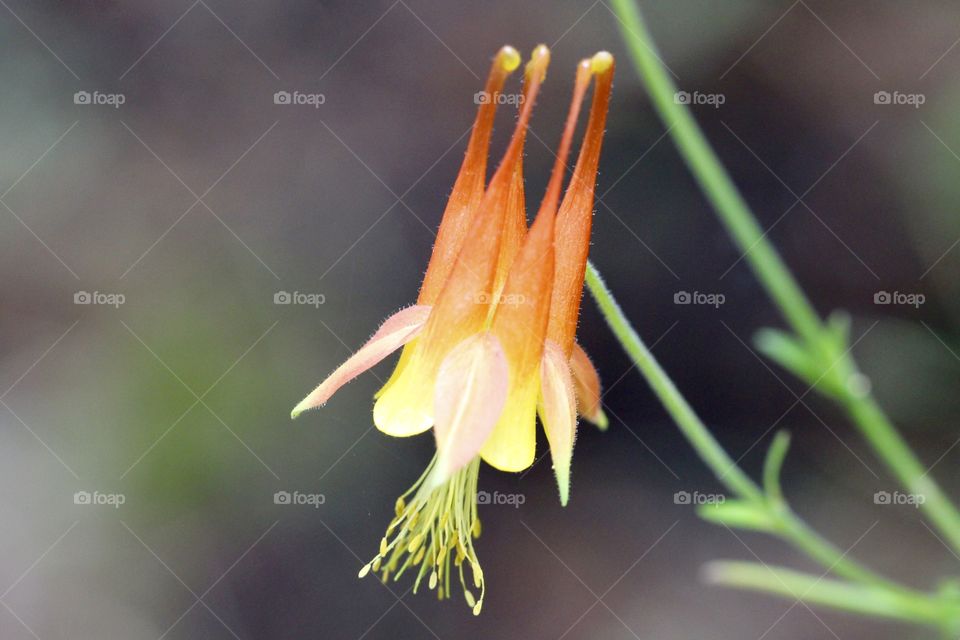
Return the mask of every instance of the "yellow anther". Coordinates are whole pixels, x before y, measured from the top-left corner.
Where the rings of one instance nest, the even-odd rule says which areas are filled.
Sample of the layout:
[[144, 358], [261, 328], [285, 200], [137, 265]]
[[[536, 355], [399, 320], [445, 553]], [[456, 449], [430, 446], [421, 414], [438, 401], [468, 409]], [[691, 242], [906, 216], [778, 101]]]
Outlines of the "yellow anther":
[[498, 53], [498, 57], [501, 65], [507, 72], [511, 72], [517, 69], [520, 64], [522, 59], [518, 51], [514, 48], [508, 45], [502, 48]]
[[614, 60], [613, 55], [606, 51], [600, 51], [591, 58], [591, 66], [594, 73], [599, 74], [605, 73], [607, 71], [613, 66]]
[[[392, 573], [394, 581], [408, 568], [415, 567], [414, 593], [418, 587], [429, 587], [441, 600], [452, 596], [450, 575], [451, 560], [458, 566], [465, 591], [467, 578], [462, 575], [462, 562], [467, 559], [471, 564], [473, 583], [480, 592], [478, 597], [473, 592], [466, 598], [473, 611], [484, 597], [483, 581], [476, 555], [471, 545], [471, 534], [479, 533], [474, 505], [476, 501], [476, 476], [481, 461], [477, 458], [457, 476], [437, 487], [425, 487], [422, 478], [410, 491], [415, 493], [408, 503], [404, 497], [396, 501], [395, 511], [399, 512], [379, 544], [379, 553], [358, 573], [362, 577], [373, 571], [385, 581]], [[450, 555], [455, 548], [456, 556]], [[428, 477], [429, 468], [423, 477]]]
[[545, 77], [550, 60], [550, 51], [546, 45], [540, 44], [532, 52], [530, 61], [527, 64], [525, 71], [526, 77], [532, 81], [534, 78], [542, 82]]
[[408, 553], [413, 553], [417, 551], [420, 547], [423, 542], [424, 538], [424, 534], [420, 533], [413, 537], [409, 544], [407, 549]]

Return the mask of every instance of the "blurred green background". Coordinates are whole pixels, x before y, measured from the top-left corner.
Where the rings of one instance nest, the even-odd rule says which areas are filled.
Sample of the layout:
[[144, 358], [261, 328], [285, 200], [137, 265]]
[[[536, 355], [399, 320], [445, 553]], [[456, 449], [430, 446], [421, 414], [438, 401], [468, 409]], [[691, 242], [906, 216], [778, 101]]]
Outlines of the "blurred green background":
[[[506, 42], [528, 53], [540, 41], [552, 46], [553, 64], [533, 121], [527, 156], [528, 196], [534, 206], [552, 162], [577, 60], [602, 48], [620, 60], [601, 168], [592, 256], [656, 355], [722, 442], [754, 474], [777, 427], [795, 434], [784, 481], [795, 508], [843, 548], [916, 586], [929, 587], [958, 564], [909, 506], [874, 505], [873, 493], [897, 489], [836, 410], [748, 349], [753, 332], [781, 322], [694, 184], [633, 74], [606, 2], [243, 2], [6, 2], [0, 10], [0, 138], [0, 350], [0, 636], [7, 638], [621, 638], [899, 638], [916, 631], [702, 585], [698, 568], [712, 558], [739, 558], [816, 569], [778, 542], [705, 525], [673, 494], [720, 492], [586, 301], [580, 335], [608, 387], [609, 433], [582, 427], [575, 456], [571, 505], [562, 509], [546, 461], [519, 477], [482, 470], [483, 489], [525, 494], [523, 506], [481, 506], [484, 531], [478, 547], [489, 589], [482, 616], [474, 618], [459, 596], [447, 603], [355, 575], [375, 551], [397, 496], [417, 477], [432, 453], [430, 436], [395, 441], [371, 429], [371, 396], [391, 369], [387, 363], [345, 388], [325, 409], [290, 423], [289, 409], [397, 309], [414, 299], [448, 192], [457, 172], [489, 57]], [[854, 314], [855, 351], [880, 398], [938, 479], [957, 496], [960, 262], [960, 130], [958, 126], [960, 9], [955, 3], [899, 1], [643, 1], [664, 60], [683, 91], [724, 95], [722, 106], [695, 105], [694, 113], [771, 237], [821, 312], [843, 307]], [[724, 294], [721, 308], [673, 304], [680, 291]], [[277, 491], [324, 495], [320, 507], [274, 504]], [[323, 294], [322, 306], [274, 304], [278, 291]], [[874, 304], [881, 291], [924, 294], [921, 306]], [[320, 106], [274, 104], [277, 91], [324, 95]], [[879, 91], [925, 96], [922, 106], [875, 103]], [[75, 304], [78, 292], [124, 295], [123, 305]], [[123, 105], [75, 103], [82, 92], [124, 95]], [[493, 154], [501, 153], [513, 116], [502, 109]], [[123, 505], [85, 504], [76, 492], [122, 497]]]

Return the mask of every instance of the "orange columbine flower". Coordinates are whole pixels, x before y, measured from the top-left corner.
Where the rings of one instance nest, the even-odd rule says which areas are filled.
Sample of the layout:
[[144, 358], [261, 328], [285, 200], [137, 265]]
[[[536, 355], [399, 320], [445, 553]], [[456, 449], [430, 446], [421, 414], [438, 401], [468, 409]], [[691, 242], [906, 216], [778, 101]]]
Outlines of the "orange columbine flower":
[[[416, 589], [425, 577], [441, 598], [450, 596], [450, 570], [455, 566], [469, 606], [478, 614], [484, 598], [484, 579], [472, 542], [481, 533], [475, 498], [480, 460], [506, 471], [522, 471], [534, 462], [537, 406], [550, 440], [555, 467], [565, 462], [567, 479], [576, 422], [576, 389], [581, 388], [581, 413], [595, 421], [598, 415], [599, 381], [587, 358], [573, 346], [589, 232], [593, 184], [612, 76], [612, 57], [604, 52], [578, 65], [572, 102], [546, 194], [531, 228], [527, 232], [523, 190], [522, 153], [533, 105], [549, 64], [549, 50], [543, 44], [535, 49], [525, 71], [523, 99], [516, 127], [502, 161], [484, 190], [487, 149], [498, 94], [508, 73], [519, 65], [519, 55], [507, 46], [496, 57], [485, 89], [490, 99], [479, 107], [466, 158], [445, 212], [417, 304], [390, 316], [374, 336], [295, 408], [292, 416], [325, 403], [338, 388], [400, 347], [405, 348], [392, 377], [378, 394], [373, 414], [376, 427], [392, 436], [409, 436], [434, 428], [438, 451], [425, 472], [401, 498], [376, 556], [359, 573], [379, 572], [384, 580], [413, 570]], [[573, 180], [557, 213], [564, 172], [584, 95], [593, 76], [598, 76], [597, 91]], [[578, 270], [581, 283], [575, 297], [567, 280]], [[472, 589], [465, 577], [464, 564], [471, 570]], [[555, 316], [568, 319], [554, 330]], [[567, 492], [561, 480], [561, 499], [566, 504]], [[562, 291], [555, 290], [554, 281], [562, 282]]]

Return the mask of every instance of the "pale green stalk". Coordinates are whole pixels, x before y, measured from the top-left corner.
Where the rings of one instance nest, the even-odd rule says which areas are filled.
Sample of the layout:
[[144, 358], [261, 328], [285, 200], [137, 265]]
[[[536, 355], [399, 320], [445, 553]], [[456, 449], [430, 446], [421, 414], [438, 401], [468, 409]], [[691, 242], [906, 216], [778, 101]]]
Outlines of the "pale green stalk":
[[850, 584], [780, 567], [773, 567], [757, 563], [723, 561], [708, 564], [704, 573], [708, 582], [725, 586], [770, 593], [790, 599], [863, 615], [931, 625], [943, 629], [949, 629], [960, 616], [960, 602], [942, 597], [893, 594], [869, 585]]

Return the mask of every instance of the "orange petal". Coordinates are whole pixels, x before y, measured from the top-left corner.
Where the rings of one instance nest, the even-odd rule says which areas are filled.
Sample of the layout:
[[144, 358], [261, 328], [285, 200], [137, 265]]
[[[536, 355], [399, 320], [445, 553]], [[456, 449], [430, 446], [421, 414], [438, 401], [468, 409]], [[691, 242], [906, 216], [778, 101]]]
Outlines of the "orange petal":
[[506, 207], [496, 271], [492, 288], [493, 299], [498, 299], [505, 283], [511, 265], [527, 233], [527, 223], [523, 169], [522, 142], [521, 145], [521, 154], [515, 161], [506, 202]]
[[549, 181], [539, 211], [548, 210], [556, 212], [558, 205], [564, 175], [566, 171], [568, 158], [577, 122], [587, 88], [592, 75], [592, 69], [590, 60], [582, 60], [577, 66], [574, 89], [563, 132]]
[[[520, 153], [515, 160], [510, 184], [498, 262], [493, 291], [493, 299], [499, 299], [512, 263], [526, 235], [527, 225], [523, 168], [523, 148], [525, 143], [526, 131], [520, 135]], [[533, 91], [535, 87], [531, 76], [536, 68], [530, 65], [525, 75], [523, 98], [519, 108], [535, 97]]]
[[555, 237], [557, 264], [548, 336], [563, 348], [568, 355], [572, 352], [579, 313], [587, 257], [589, 250], [594, 201], [596, 175], [612, 85], [614, 67], [612, 55], [602, 51], [592, 58], [592, 67], [596, 77], [596, 85], [587, 128], [574, 172], [559, 210]]
[[562, 505], [566, 506], [569, 496], [570, 470], [576, 433], [577, 418], [574, 385], [568, 360], [561, 347], [552, 341], [547, 340], [541, 364], [540, 373], [541, 384], [539, 413], [549, 444]]
[[480, 103], [463, 163], [448, 200], [437, 235], [430, 261], [419, 293], [418, 304], [433, 304], [450, 274], [455, 259], [462, 246], [474, 214], [483, 197], [486, 181], [487, 161], [493, 124], [500, 92], [508, 75], [519, 65], [520, 57], [514, 48], [506, 46], [499, 51], [492, 64], [483, 94], [486, 99]]
[[429, 306], [415, 305], [397, 312], [386, 320], [366, 344], [331, 374], [292, 410], [291, 417], [295, 418], [303, 411], [321, 406], [340, 388], [360, 374], [374, 366], [393, 352], [414, 338], [423, 330], [431, 310]]
[[[527, 231], [522, 165], [522, 157], [518, 157], [512, 178], [503, 235], [494, 288], [494, 299], [500, 299], [511, 266]], [[578, 66], [573, 97], [549, 182], [538, 215], [542, 212], [556, 213], [562, 181], [578, 116], [591, 75], [589, 60], [583, 60]]]
[[575, 342], [569, 363], [573, 378], [579, 414], [602, 430], [606, 430], [608, 426], [608, 420], [601, 407], [601, 384], [598, 372], [587, 354], [579, 344]]
[[502, 347], [494, 335], [486, 332], [472, 337], [460, 344], [446, 357], [441, 365], [434, 394], [435, 433], [438, 454], [433, 481], [441, 483], [473, 459], [487, 439], [498, 419], [506, 399], [508, 386], [508, 367]]
[[422, 343], [436, 343], [430, 346], [444, 355], [453, 347], [482, 326], [488, 314], [488, 307], [493, 296], [494, 279], [506, 219], [512, 192], [511, 187], [517, 163], [521, 158], [527, 127], [532, 113], [533, 105], [549, 61], [549, 51], [541, 45], [534, 52], [534, 56], [528, 65], [528, 98], [525, 102], [508, 148], [490, 183], [471, 226], [463, 247], [456, 260], [450, 277], [439, 297]]

